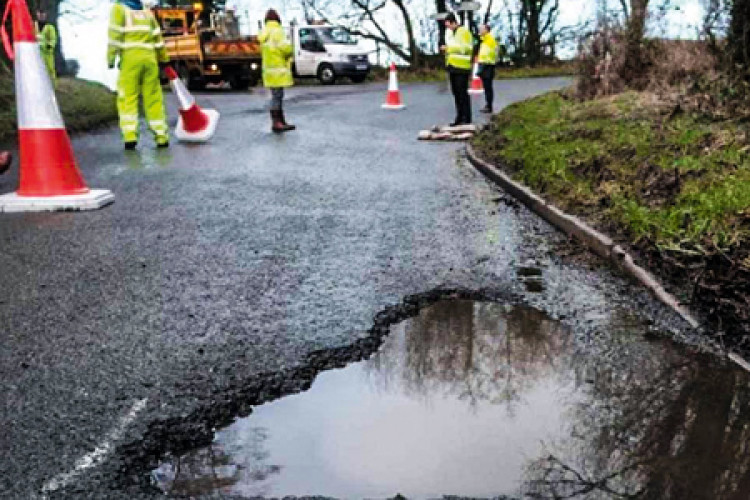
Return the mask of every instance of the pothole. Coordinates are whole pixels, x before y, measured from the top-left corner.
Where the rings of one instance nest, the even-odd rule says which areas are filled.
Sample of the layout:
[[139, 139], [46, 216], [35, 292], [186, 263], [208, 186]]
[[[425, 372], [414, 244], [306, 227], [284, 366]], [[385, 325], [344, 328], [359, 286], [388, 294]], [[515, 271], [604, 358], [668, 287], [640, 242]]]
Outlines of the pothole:
[[[747, 476], [750, 459], [742, 450], [747, 437], [750, 384], [745, 373], [720, 365], [708, 358], [691, 355], [669, 343], [641, 342], [643, 325], [628, 327], [635, 335], [613, 337], [609, 355], [619, 362], [610, 363], [606, 357], [587, 356], [570, 330], [533, 308], [464, 300], [444, 300], [422, 310], [419, 315], [395, 325], [379, 350], [368, 360], [320, 373], [309, 390], [256, 407], [251, 415], [216, 433], [212, 445], [166, 460], [152, 474], [155, 484], [166, 494], [176, 496], [224, 495], [241, 498], [321, 495], [336, 498], [391, 498], [398, 493], [408, 498], [441, 498], [445, 495], [479, 497], [606, 498], [610, 495], [639, 496], [659, 479], [684, 496], [657, 496], [661, 498], [683, 498], [710, 476], [717, 499], [749, 490], [736, 474]], [[702, 473], [697, 479], [687, 465], [699, 467]]]

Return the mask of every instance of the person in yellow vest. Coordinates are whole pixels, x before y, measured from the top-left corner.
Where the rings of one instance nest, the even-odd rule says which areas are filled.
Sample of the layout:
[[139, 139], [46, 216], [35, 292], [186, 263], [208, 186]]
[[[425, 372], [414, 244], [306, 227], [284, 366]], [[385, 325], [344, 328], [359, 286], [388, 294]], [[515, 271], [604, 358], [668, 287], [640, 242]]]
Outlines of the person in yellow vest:
[[163, 96], [159, 77], [160, 65], [169, 61], [159, 25], [152, 13], [144, 8], [140, 0], [117, 0], [111, 10], [109, 29], [109, 40], [107, 56], [109, 68], [114, 68], [118, 57], [120, 73], [118, 80], [118, 91], [117, 104], [122, 135], [125, 149], [132, 150], [137, 146], [139, 135], [139, 97], [143, 98], [143, 106], [149, 128], [153, 133], [157, 147], [164, 148], [169, 146], [169, 138]]
[[286, 123], [283, 108], [284, 89], [294, 85], [291, 69], [293, 54], [293, 47], [286, 35], [281, 25], [281, 20], [278, 12], [273, 9], [269, 9], [266, 14], [264, 28], [258, 36], [262, 51], [262, 74], [264, 86], [271, 91], [270, 113], [272, 122], [272, 131], [278, 133], [293, 130], [297, 127]]
[[479, 75], [483, 84], [486, 106], [479, 111], [486, 113], [492, 113], [493, 109], [494, 91], [493, 85], [497, 60], [497, 44], [496, 40], [492, 34], [489, 24], [482, 24], [479, 31], [481, 43], [478, 56], [479, 68]]
[[453, 126], [472, 123], [471, 102], [468, 92], [471, 75], [473, 44], [473, 37], [468, 29], [459, 25], [454, 14], [450, 12], [445, 18], [445, 25], [449, 32], [446, 37], [446, 45], [440, 48], [446, 55], [446, 65], [449, 73], [451, 89], [454, 96], [456, 111], [456, 118], [450, 126]]
[[55, 52], [58, 41], [58, 36], [57, 31], [53, 24], [47, 22], [47, 15], [45, 11], [37, 10], [37, 21], [36, 25], [37, 39], [42, 57], [53, 85], [56, 83], [57, 76], [55, 66]]

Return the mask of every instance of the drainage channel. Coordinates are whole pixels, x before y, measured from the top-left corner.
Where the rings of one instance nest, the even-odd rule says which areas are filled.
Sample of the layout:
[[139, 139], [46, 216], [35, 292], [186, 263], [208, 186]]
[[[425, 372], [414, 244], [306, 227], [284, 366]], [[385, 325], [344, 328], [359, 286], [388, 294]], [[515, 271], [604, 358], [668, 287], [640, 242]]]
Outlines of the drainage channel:
[[576, 340], [575, 332], [531, 308], [465, 300], [445, 300], [422, 310], [419, 315], [394, 326], [380, 350], [368, 360], [319, 374], [310, 390], [257, 407], [251, 415], [216, 433], [213, 445], [162, 462], [152, 475], [155, 484], [169, 496], [227, 496], [245, 498], [319, 495], [334, 498], [391, 498], [398, 493], [408, 498], [477, 497], [546, 498], [747, 498], [750, 494], [750, 455], [746, 451], [750, 430], [750, 376], [707, 355], [694, 354], [667, 341], [643, 341], [647, 327], [636, 322], [616, 323], [594, 345]]

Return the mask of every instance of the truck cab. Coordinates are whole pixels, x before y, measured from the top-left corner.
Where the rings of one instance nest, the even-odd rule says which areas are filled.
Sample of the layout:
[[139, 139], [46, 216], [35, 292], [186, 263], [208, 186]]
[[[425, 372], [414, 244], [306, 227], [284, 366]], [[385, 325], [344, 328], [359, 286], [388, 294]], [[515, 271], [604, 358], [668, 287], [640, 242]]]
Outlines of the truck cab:
[[294, 48], [294, 72], [296, 77], [317, 77], [322, 84], [333, 84], [339, 77], [347, 77], [355, 83], [360, 83], [365, 80], [371, 68], [367, 51], [358, 46], [358, 42], [343, 29], [328, 25], [293, 25], [290, 30]]
[[156, 8], [152, 10], [161, 27], [167, 52], [177, 72], [191, 90], [200, 90], [210, 83], [228, 82], [234, 90], [243, 90], [255, 84], [259, 80], [261, 72], [261, 52], [257, 37], [240, 37], [236, 19], [232, 11], [218, 12], [204, 12], [198, 3], [194, 6], [186, 7]]

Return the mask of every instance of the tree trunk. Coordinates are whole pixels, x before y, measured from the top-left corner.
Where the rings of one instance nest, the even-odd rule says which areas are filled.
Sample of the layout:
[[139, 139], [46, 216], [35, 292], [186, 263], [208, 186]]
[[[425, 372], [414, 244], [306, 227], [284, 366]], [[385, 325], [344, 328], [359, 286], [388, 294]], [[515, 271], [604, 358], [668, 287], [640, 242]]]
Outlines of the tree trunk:
[[[441, 47], [445, 45], [446, 36], [446, 29], [445, 25], [443, 21], [438, 21], [439, 39], [438, 47]], [[442, 13], [447, 12], [446, 0], [436, 0], [436, 13]]]
[[750, 0], [734, 0], [732, 3], [731, 18], [729, 33], [729, 40], [730, 56], [734, 67], [739, 66], [745, 69], [750, 61]]
[[410, 65], [414, 68], [418, 67], [421, 61], [420, 52], [416, 42], [411, 19], [403, 0], [393, 0], [394, 4], [398, 7], [402, 15], [406, 29], [409, 47]]
[[528, 62], [532, 67], [540, 63], [542, 58], [541, 49], [540, 15], [544, 2], [538, 2], [534, 0], [524, 2], [528, 4], [527, 17], [527, 30], [525, 51]]
[[637, 86], [639, 81], [644, 73], [645, 66], [645, 60], [643, 52], [643, 45], [647, 12], [648, 0], [630, 0], [630, 13], [627, 26], [627, 36], [624, 69], [622, 76], [627, 84]]

